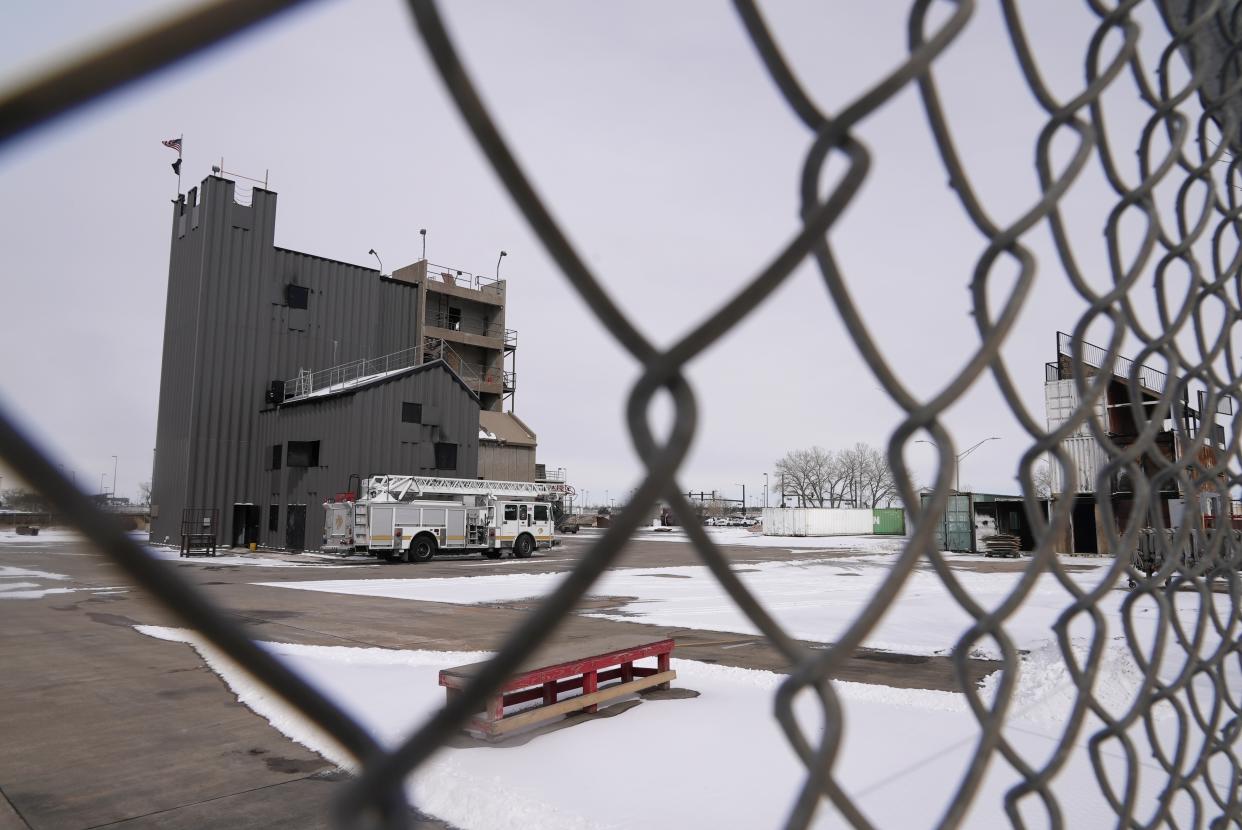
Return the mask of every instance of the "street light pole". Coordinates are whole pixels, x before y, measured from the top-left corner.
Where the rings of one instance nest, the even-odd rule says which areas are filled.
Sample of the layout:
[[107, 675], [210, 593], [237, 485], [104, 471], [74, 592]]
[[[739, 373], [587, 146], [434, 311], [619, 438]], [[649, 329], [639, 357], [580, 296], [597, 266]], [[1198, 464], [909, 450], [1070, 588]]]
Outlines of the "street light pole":
[[768, 504], [768, 500], [769, 478], [768, 473], [764, 472], [764, 497], [763, 506], [766, 511]]
[[[954, 458], [954, 488], [955, 492], [960, 492], [960, 464], [961, 460], [989, 441], [998, 440], [1002, 440], [997, 436], [991, 436], [980, 441], [958, 454]], [[933, 442], [923, 439], [916, 439], [915, 443], [926, 443], [933, 446], [938, 446]]]
[[742, 490], [742, 514], [745, 515], [746, 513], [746, 508], [745, 483], [735, 483], [735, 486], [740, 486]]
[[114, 470], [112, 492], [113, 497], [117, 496], [116, 495], [117, 479], [117, 472], [118, 456], [114, 454], [112, 457], [114, 461]]

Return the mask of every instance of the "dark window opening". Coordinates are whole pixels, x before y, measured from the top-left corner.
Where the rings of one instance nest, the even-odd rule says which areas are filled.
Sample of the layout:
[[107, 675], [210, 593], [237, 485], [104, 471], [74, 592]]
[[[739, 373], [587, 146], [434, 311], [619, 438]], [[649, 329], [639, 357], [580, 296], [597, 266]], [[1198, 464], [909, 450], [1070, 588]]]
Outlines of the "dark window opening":
[[435, 468], [438, 470], [457, 470], [457, 453], [458, 445], [454, 443], [435, 443]]
[[525, 523], [528, 518], [528, 509], [527, 505], [520, 505], [519, 510], [519, 521]]
[[548, 505], [544, 504], [534, 506], [534, 519], [538, 522], [544, 522], [548, 521]]
[[287, 284], [285, 287], [285, 303], [289, 308], [298, 309], [308, 309], [309, 288], [293, 284]]
[[282, 466], [282, 445], [276, 444], [270, 448], [269, 465], [268, 470], [279, 470]]
[[510, 504], [504, 506], [504, 520], [508, 522], [515, 521], [517, 520], [517, 506]]
[[461, 331], [462, 313], [460, 308], [449, 307], [448, 316], [448, 328], [455, 331]]
[[288, 446], [287, 462], [289, 467], [319, 467], [319, 455], [320, 441], [301, 442], [297, 441], [289, 441]]
[[417, 403], [403, 402], [402, 407], [402, 421], [407, 423], [422, 424], [422, 403]]
[[268, 517], [268, 531], [274, 533], [279, 531], [279, 506], [275, 504], [269, 506]]

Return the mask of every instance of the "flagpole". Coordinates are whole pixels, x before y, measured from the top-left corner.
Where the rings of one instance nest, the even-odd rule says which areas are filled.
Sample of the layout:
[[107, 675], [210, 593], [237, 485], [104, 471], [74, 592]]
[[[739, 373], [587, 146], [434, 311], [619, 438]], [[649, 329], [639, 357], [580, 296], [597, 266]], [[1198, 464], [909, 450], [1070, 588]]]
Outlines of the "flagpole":
[[[177, 196], [179, 200], [182, 194], [181, 181], [181, 169], [179, 163], [177, 170]], [[180, 162], [182, 158], [184, 133], [178, 138], [178, 161]]]

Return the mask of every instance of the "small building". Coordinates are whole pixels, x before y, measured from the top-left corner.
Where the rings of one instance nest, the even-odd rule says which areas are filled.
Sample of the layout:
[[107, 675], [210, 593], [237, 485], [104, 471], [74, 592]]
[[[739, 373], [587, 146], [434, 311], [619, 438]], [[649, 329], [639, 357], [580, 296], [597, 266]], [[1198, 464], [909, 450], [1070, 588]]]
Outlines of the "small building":
[[537, 481], [537, 465], [535, 460], [537, 445], [537, 436], [524, 422], [511, 412], [480, 410], [478, 438], [479, 444], [478, 477], [482, 479], [510, 481]]
[[[1142, 527], [1176, 529], [1187, 523], [1199, 529], [1229, 524], [1233, 509], [1225, 475], [1200, 481], [1194, 493], [1182, 492], [1175, 476], [1159, 475], [1177, 460], [1189, 458], [1199, 435], [1203, 439], [1193, 457], [1205, 469], [1217, 468], [1232, 430], [1233, 400], [1223, 395], [1210, 405], [1205, 387], [1197, 390], [1192, 400], [1189, 384], [1176, 382], [1167, 373], [1120, 356], [1106, 369], [1107, 350], [1083, 340], [1076, 344], [1072, 335], [1057, 332], [1057, 360], [1045, 365], [1045, 409], [1049, 431], [1059, 429], [1083, 407], [1078, 385], [1092, 385], [1100, 374], [1110, 375], [1101, 396], [1090, 404], [1090, 415], [1061, 441], [1061, 447], [1074, 466], [1067, 477], [1057, 462], [1049, 458], [1050, 488], [1054, 504], [1063, 497], [1073, 501], [1065, 537], [1056, 542], [1059, 551], [1082, 553], [1110, 553], [1109, 544], [1136, 518]], [[1159, 403], [1171, 388], [1180, 389], [1181, 405], [1170, 409], [1156, 428], [1149, 450], [1126, 466], [1104, 475], [1112, 457], [1132, 447], [1150, 427], [1149, 413], [1160, 412]], [[1136, 503], [1137, 478], [1142, 479], [1150, 493], [1147, 503]], [[1101, 504], [1109, 504], [1116, 525], [1107, 527]], [[1131, 394], [1129, 376], [1136, 377], [1137, 399]], [[1080, 358], [1078, 367], [1072, 359], [1077, 345]], [[1146, 511], [1135, 518], [1135, 509]]]
[[[1021, 550], [1034, 550], [1035, 542], [1030, 523], [1026, 515], [1023, 496], [966, 492], [950, 493], [947, 507], [936, 528], [936, 542], [941, 551], [977, 553], [984, 550], [984, 538], [999, 533], [1006, 533], [1019, 537]], [[920, 496], [924, 511], [935, 493], [925, 489]]]

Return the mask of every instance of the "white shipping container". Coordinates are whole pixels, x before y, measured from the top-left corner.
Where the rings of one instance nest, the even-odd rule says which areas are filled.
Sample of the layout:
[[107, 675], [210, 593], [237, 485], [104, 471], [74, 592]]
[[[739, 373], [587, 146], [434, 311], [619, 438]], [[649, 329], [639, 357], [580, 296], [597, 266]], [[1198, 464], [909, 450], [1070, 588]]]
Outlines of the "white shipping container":
[[[1050, 431], [1057, 428], [1071, 417], [1078, 410], [1080, 399], [1074, 379], [1059, 380], [1045, 383], [1045, 395], [1047, 424]], [[1107, 430], [1107, 422], [1105, 402], [1102, 395], [1092, 404], [1092, 414], [1103, 430]], [[1085, 419], [1073, 432], [1073, 436], [1087, 436], [1091, 435], [1088, 423]]]
[[873, 511], [868, 509], [823, 508], [766, 508], [763, 512], [763, 536], [823, 536], [846, 535], [871, 535], [874, 531]]
[[[1092, 436], [1075, 436], [1063, 440], [1061, 445], [1075, 466], [1074, 477], [1070, 482], [1070, 493], [1094, 494], [1096, 488], [1096, 477], [1106, 461], [1105, 453]], [[1063, 490], [1061, 467], [1050, 454], [1048, 458], [1051, 475], [1051, 485], [1054, 496]]]

